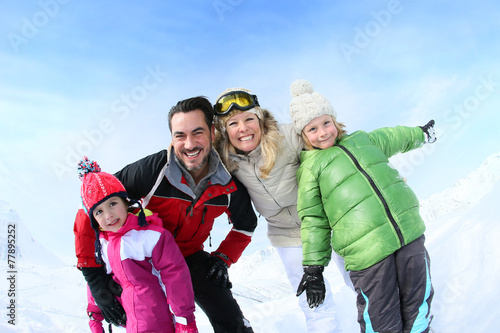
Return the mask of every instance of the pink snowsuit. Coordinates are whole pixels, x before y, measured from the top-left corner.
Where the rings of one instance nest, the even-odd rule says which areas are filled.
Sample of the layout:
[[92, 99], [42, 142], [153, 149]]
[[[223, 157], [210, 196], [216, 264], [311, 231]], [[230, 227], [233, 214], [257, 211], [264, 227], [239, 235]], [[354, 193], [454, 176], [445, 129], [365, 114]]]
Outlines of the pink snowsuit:
[[[172, 236], [170, 232], [161, 227], [162, 222], [156, 214], [148, 215], [147, 219], [150, 224], [145, 227], [139, 227], [137, 215], [129, 214], [126, 223], [116, 232], [100, 231], [100, 240], [102, 247], [102, 256], [108, 274], [112, 274], [115, 281], [120, 284], [123, 289], [121, 301], [127, 316], [126, 332], [150, 332], [175, 333], [175, 321], [185, 325], [195, 320], [194, 312], [195, 308], [193, 291], [190, 274], [186, 262]], [[145, 210], [147, 215], [152, 213]], [[89, 309], [93, 306], [89, 302]]]

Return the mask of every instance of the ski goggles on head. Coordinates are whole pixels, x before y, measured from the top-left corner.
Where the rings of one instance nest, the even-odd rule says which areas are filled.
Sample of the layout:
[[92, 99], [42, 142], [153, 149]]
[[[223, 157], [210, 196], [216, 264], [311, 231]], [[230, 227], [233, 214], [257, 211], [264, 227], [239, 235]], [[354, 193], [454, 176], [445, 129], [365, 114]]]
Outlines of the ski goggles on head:
[[253, 95], [243, 91], [233, 91], [228, 93], [221, 96], [217, 101], [214, 106], [215, 114], [217, 116], [223, 116], [227, 114], [236, 108], [237, 109], [242, 111], [246, 111], [251, 109], [256, 106], [260, 106], [256, 95]]

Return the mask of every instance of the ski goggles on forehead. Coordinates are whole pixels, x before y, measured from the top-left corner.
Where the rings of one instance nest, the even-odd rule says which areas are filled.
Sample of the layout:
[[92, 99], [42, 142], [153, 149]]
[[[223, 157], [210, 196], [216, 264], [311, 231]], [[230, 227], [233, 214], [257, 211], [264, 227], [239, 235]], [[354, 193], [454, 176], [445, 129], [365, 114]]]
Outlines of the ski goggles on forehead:
[[260, 106], [256, 95], [252, 95], [246, 92], [242, 91], [233, 91], [228, 93], [221, 96], [217, 101], [214, 106], [215, 114], [218, 116], [223, 116], [227, 114], [236, 108], [237, 109], [243, 111], [250, 110], [256, 106]]

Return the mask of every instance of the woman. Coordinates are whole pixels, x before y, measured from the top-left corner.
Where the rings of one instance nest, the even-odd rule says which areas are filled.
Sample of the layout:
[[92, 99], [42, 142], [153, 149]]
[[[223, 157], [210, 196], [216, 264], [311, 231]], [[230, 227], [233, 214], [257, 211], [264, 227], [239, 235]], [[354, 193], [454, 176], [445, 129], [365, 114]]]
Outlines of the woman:
[[[268, 236], [271, 243], [276, 248], [285, 268], [293, 290], [297, 290], [303, 274], [300, 232], [300, 221], [297, 211], [297, 187], [296, 172], [300, 163], [300, 153], [304, 145], [301, 135], [296, 132], [291, 124], [279, 124], [268, 110], [261, 108], [256, 95], [252, 95], [249, 90], [241, 88], [230, 88], [220, 95], [214, 107], [216, 117], [215, 124], [217, 131], [214, 145], [229, 171], [245, 185], [256, 209], [268, 221]], [[308, 305], [305, 294], [299, 298], [299, 304], [305, 315], [309, 332], [340, 332], [340, 326], [335, 316], [333, 297], [329, 286], [326, 282], [326, 295], [324, 304], [312, 310]], [[345, 282], [352, 287], [341, 258], [337, 256], [336, 261], [344, 275]]]

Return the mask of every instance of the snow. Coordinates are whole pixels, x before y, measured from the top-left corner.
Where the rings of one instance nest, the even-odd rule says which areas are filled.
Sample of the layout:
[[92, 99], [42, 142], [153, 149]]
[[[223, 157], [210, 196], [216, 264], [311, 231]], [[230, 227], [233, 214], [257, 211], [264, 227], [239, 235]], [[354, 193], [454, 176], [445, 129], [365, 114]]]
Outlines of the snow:
[[[434, 332], [445, 333], [468, 332], [493, 332], [497, 330], [497, 321], [500, 316], [498, 284], [500, 273], [500, 263], [498, 259], [500, 234], [500, 215], [497, 209], [500, 196], [500, 152], [487, 158], [481, 166], [466, 177], [457, 181], [454, 186], [421, 201], [421, 212], [427, 224], [426, 242], [431, 258], [431, 271], [435, 292], [432, 308]], [[75, 267], [66, 264], [36, 241], [9, 203], [0, 200], [0, 222], [1, 228], [0, 251], [0, 266], [3, 276], [0, 297], [1, 308], [0, 331], [7, 332], [87, 332], [85, 282], [81, 274]], [[305, 322], [276, 250], [266, 244], [265, 233], [260, 229], [256, 234], [252, 243], [238, 263], [231, 267], [230, 276], [233, 283], [233, 293], [256, 332], [306, 332]], [[356, 320], [355, 297], [333, 265], [325, 270], [325, 275], [332, 287], [339, 317], [344, 332], [360, 332]], [[15, 225], [15, 236], [16, 248], [14, 269], [8, 267], [8, 231], [13, 229], [8, 225]], [[196, 311], [199, 332], [212, 332], [210, 325], [202, 312]], [[10, 310], [6, 307], [15, 299], [15, 326], [8, 323]], [[15, 279], [15, 297], [9, 296], [10, 279], [13, 275]], [[114, 328], [113, 332], [123, 332], [123, 329]]]

